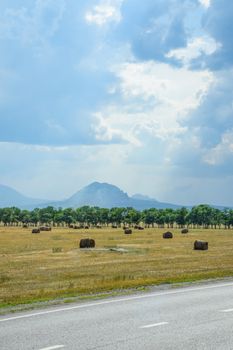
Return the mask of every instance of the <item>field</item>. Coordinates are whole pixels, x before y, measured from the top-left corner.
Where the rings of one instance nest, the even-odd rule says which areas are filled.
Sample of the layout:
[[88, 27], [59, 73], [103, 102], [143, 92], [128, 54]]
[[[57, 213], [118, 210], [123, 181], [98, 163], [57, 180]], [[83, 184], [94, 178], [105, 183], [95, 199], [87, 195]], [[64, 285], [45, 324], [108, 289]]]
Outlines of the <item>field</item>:
[[[190, 230], [189, 235], [182, 235], [178, 229], [171, 230], [174, 234], [174, 239], [162, 239], [163, 229], [147, 229], [143, 231], [133, 230], [133, 235], [124, 235], [123, 230], [107, 228], [102, 229], [76, 230], [65, 228], [56, 228], [49, 232], [42, 232], [38, 234], [31, 234], [31, 229], [23, 228], [16, 228], [0, 227], [0, 306], [14, 305], [22, 303], [30, 303], [34, 301], [41, 301], [55, 298], [77, 296], [127, 288], [131, 288], [155, 284], [179, 282], [233, 276], [233, 230], [202, 230], [196, 229]], [[89, 250], [79, 250], [79, 239], [87, 237], [95, 238], [97, 248]], [[209, 244], [209, 251], [193, 251], [193, 242], [197, 239], [207, 240]]]

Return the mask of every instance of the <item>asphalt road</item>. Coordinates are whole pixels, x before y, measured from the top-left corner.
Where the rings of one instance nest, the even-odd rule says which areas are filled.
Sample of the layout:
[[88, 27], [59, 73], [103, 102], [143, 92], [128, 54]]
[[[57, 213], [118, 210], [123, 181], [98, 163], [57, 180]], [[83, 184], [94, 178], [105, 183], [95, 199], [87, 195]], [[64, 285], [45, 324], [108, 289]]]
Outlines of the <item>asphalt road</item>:
[[96, 349], [107, 350], [176, 350], [207, 350], [221, 349], [226, 350], [233, 350], [233, 282], [224, 282], [191, 287], [172, 289], [128, 296], [89, 302], [84, 304], [71, 304], [67, 306], [61, 306], [43, 310], [35, 310], [30, 312], [6, 315], [0, 317], [0, 350], [51, 350], [55, 349], [74, 350], [92, 350]]

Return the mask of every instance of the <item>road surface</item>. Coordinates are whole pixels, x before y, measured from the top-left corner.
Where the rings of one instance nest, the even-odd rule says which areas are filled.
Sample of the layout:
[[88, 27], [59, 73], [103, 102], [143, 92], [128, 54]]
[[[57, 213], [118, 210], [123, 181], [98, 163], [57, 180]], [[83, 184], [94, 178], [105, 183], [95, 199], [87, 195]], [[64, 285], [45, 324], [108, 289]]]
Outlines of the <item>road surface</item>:
[[233, 282], [215, 283], [166, 290], [89, 302], [55, 307], [23, 313], [5, 315], [0, 317], [0, 350], [53, 350], [57, 349], [72, 350], [166, 350], [213, 350], [217, 349], [228, 350], [233, 350]]

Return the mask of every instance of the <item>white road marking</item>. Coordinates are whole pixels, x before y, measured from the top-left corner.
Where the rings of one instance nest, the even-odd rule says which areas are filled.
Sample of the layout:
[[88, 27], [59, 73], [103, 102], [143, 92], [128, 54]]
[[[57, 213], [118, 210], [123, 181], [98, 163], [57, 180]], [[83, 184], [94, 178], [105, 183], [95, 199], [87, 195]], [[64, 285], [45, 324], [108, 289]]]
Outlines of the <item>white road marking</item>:
[[151, 328], [160, 326], [165, 325], [169, 324], [167, 323], [169, 322], [159, 322], [161, 323], [157, 323], [143, 326], [139, 327], [142, 329]]
[[208, 286], [191, 288], [187, 288], [170, 291], [157, 292], [138, 296], [127, 297], [123, 298], [109, 300], [96, 302], [85, 304], [78, 305], [70, 307], [56, 309], [44, 311], [12, 317], [0, 319], [0, 322], [12, 321], [13, 320], [28, 318], [37, 316], [46, 315], [54, 313], [62, 312], [79, 309], [93, 307], [103, 305], [118, 303], [128, 301], [137, 300], [155, 297], [159, 296], [172, 295], [192, 292], [211, 289], [227, 287], [232, 287], [233, 283], [227, 283], [225, 284], [219, 284]]
[[57, 345], [49, 347], [47, 347], [39, 350], [52, 350], [57, 349], [64, 348], [64, 345]]
[[233, 312], [233, 309], [226, 309], [224, 310], [220, 310], [221, 312], [230, 313], [228, 312]]

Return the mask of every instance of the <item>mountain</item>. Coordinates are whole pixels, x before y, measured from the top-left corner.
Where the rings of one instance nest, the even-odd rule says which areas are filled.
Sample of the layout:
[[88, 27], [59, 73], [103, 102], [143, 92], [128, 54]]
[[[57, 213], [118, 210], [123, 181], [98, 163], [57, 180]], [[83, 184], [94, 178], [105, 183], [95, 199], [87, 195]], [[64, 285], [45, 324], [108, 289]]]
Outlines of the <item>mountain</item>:
[[23, 209], [32, 209], [38, 205], [40, 204], [42, 205], [47, 202], [47, 201], [40, 199], [35, 199], [27, 197], [15, 190], [10, 187], [4, 185], [0, 185], [0, 208], [8, 207], [12, 207], [14, 206]]
[[[94, 182], [83, 188], [67, 199], [62, 201], [51, 201], [31, 198], [27, 197], [8, 186], [0, 185], [0, 208], [7, 207], [17, 207], [21, 209], [26, 209], [41, 208], [49, 206], [65, 208], [71, 207], [75, 208], [87, 205], [90, 206], [97, 206], [102, 208], [123, 207], [132, 207], [138, 210], [150, 209], [151, 208], [163, 209], [168, 208], [177, 209], [183, 206], [169, 203], [160, 202], [155, 199], [139, 194], [134, 195], [131, 197], [116, 186], [106, 183]], [[223, 210], [225, 207], [217, 206], [212, 206], [214, 207]]]
[[62, 207], [78, 207], [86, 205], [92, 206], [96, 206], [105, 208], [118, 207], [125, 207], [129, 206], [130, 199], [126, 193], [125, 193], [117, 187], [113, 185], [106, 183], [93, 182], [76, 193], [68, 199], [62, 202]]
[[66, 200], [61, 202], [56, 203], [55, 206], [68, 207], [78, 207], [86, 205], [102, 207], [102, 208], [123, 207], [132, 207], [138, 210], [148, 209], [153, 207], [158, 208], [178, 208], [182, 206], [169, 203], [162, 203], [143, 195], [138, 195], [131, 197], [126, 193], [121, 190], [117, 187], [107, 183], [103, 183], [95, 182], [85, 187]]

